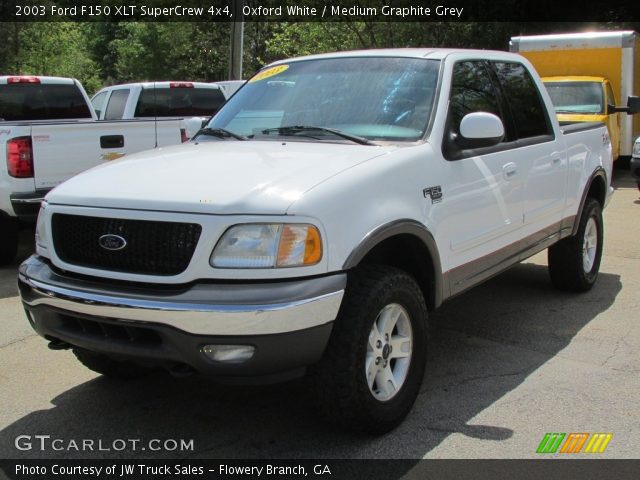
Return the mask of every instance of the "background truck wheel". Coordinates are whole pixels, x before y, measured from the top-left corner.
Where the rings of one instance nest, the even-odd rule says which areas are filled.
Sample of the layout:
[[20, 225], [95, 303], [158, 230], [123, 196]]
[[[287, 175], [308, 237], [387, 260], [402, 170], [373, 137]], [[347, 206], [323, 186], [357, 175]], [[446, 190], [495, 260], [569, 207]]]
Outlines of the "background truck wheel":
[[592, 198], [588, 198], [584, 207], [576, 235], [562, 240], [548, 249], [548, 263], [550, 276], [553, 284], [557, 289], [579, 292], [584, 292], [590, 290], [597, 279], [603, 247], [603, 230], [602, 211], [599, 202]]
[[357, 269], [349, 274], [346, 293], [325, 354], [316, 369], [314, 379], [321, 408], [329, 419], [341, 428], [362, 432], [377, 434], [385, 433], [399, 424], [409, 412], [417, 396], [424, 372], [426, 356], [427, 309], [421, 291], [412, 277], [401, 270], [384, 266], [366, 266]]
[[18, 232], [19, 234], [18, 222], [14, 219], [0, 216], [0, 266], [12, 263], [15, 259], [17, 253], [18, 243]]
[[93, 371], [112, 378], [125, 379], [133, 379], [142, 377], [151, 373], [154, 369], [142, 367], [133, 363], [114, 360], [106, 356], [93, 353], [85, 350], [77, 349], [72, 350], [78, 360], [86, 367]]

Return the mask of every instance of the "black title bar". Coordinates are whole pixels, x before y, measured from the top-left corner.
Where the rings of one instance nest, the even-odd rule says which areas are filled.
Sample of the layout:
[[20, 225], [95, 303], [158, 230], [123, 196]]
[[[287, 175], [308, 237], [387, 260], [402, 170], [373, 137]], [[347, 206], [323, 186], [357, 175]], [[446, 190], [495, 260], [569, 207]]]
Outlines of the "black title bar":
[[573, 0], [445, 0], [424, 1], [414, 0], [368, 0], [336, 1], [304, 0], [297, 1], [285, 0], [92, 0], [80, 2], [76, 0], [0, 0], [0, 21], [24, 22], [43, 21], [160, 21], [227, 22], [239, 21], [256, 22], [302, 22], [317, 21], [340, 22], [344, 21], [389, 22], [407, 21], [442, 22], [478, 22], [512, 21], [559, 22], [563, 21], [634, 22], [640, 20], [640, 2], [628, 0], [608, 0], [591, 8], [585, 8], [584, 2]]

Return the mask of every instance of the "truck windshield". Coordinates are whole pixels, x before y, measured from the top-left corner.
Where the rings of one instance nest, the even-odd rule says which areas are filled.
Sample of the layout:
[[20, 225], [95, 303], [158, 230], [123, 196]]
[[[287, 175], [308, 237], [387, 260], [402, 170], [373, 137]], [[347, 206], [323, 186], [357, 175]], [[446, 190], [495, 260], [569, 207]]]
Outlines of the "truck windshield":
[[0, 118], [9, 121], [20, 121], [66, 119], [92, 119], [91, 112], [85, 99], [75, 84], [18, 83], [17, 83], [0, 85]]
[[250, 138], [271, 139], [284, 136], [306, 141], [349, 141], [348, 137], [331, 134], [330, 129], [359, 138], [360, 142], [368, 140], [415, 141], [423, 137], [429, 121], [433, 106], [440, 62], [426, 59], [382, 57], [347, 57], [299, 61], [266, 68], [253, 77], [220, 111], [209, 123], [209, 128], [222, 128]]
[[596, 82], [544, 82], [549, 93], [556, 112], [557, 113], [594, 114], [604, 114], [605, 112], [602, 83]]

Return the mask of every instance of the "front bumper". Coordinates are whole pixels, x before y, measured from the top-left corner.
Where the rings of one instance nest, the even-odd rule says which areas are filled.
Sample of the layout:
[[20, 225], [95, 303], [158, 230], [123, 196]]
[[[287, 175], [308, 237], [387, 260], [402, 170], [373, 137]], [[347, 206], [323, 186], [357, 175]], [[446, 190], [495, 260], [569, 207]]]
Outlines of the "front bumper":
[[[54, 269], [43, 257], [33, 256], [20, 265], [18, 283], [23, 303], [32, 326], [42, 337], [138, 364], [171, 368], [182, 365], [203, 373], [218, 376], [259, 376], [284, 374], [318, 362], [323, 353], [340, 306], [346, 283], [346, 274], [341, 274], [291, 281], [252, 283], [226, 283], [202, 282], [179, 287], [147, 286], [101, 282], [91, 279], [68, 276]], [[203, 345], [250, 345], [255, 347], [255, 356], [243, 363], [214, 362], [200, 352]]]

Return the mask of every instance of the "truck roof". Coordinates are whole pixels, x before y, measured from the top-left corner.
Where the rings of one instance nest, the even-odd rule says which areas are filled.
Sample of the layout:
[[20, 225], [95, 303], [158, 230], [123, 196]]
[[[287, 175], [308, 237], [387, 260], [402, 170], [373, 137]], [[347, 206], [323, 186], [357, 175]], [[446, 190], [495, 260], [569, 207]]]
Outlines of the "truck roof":
[[510, 42], [510, 50], [514, 52], [538, 51], [543, 50], [567, 50], [593, 48], [620, 48], [633, 46], [638, 39], [638, 34], [634, 31], [626, 30], [624, 31], [588, 32], [544, 35], [520, 36], [513, 37]]
[[214, 83], [197, 82], [189, 81], [159, 81], [155, 82], [149, 81], [151, 82], [136, 82], [113, 85], [103, 88], [106, 89], [134, 87], [151, 88], [166, 88], [189, 85], [196, 88], [221, 89], [218, 85]]
[[421, 58], [441, 60], [452, 54], [476, 54], [481, 58], [487, 58], [496, 57], [508, 59], [522, 59], [518, 56], [504, 51], [469, 49], [431, 48], [395, 48], [393, 49], [381, 49], [359, 50], [345, 51], [311, 55], [281, 60], [274, 62], [269, 65], [276, 65], [286, 63], [316, 59], [340, 58], [345, 57], [394, 57]]
[[596, 82], [601, 83], [608, 79], [604, 77], [598, 76], [547, 76], [540, 79], [544, 82]]
[[0, 76], [0, 84], [17, 83], [30, 83], [53, 84], [73, 84], [77, 81], [72, 78], [48, 76], [32, 75], [8, 75], [6, 76]]

